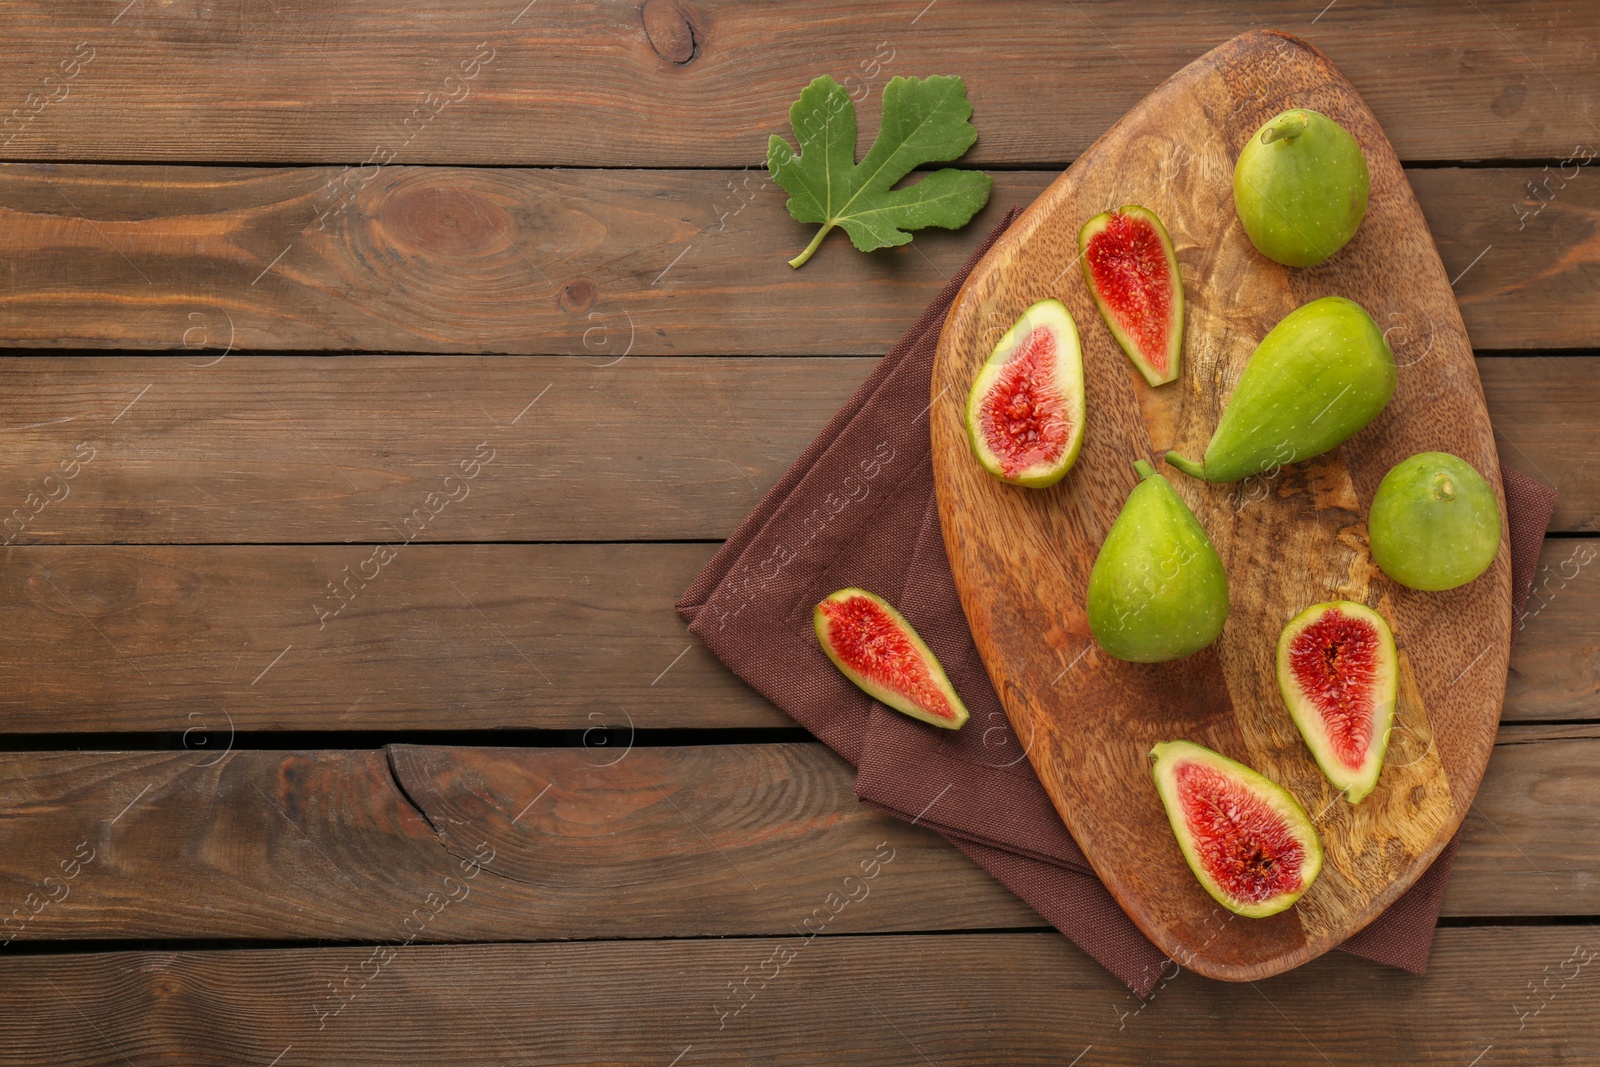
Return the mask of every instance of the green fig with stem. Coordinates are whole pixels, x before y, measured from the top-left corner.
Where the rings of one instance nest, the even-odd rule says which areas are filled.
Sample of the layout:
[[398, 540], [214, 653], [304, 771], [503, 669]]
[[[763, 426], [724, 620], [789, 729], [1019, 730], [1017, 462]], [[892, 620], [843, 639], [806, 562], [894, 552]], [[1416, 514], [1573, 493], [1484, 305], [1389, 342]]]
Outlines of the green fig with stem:
[[1394, 356], [1378, 326], [1359, 304], [1341, 297], [1326, 297], [1307, 303], [1286, 316], [1266, 335], [1249, 359], [1200, 463], [1170, 451], [1165, 460], [1184, 473], [1216, 483], [1232, 482], [1329, 451], [1366, 426], [1385, 407], [1395, 391], [1398, 374]]
[[1363, 153], [1351, 133], [1325, 115], [1306, 109], [1290, 109], [1269, 120], [1245, 144], [1236, 163], [1234, 182], [1235, 209], [1254, 246], [1271, 260], [1292, 267], [1308, 267], [1324, 261], [1340, 250], [1355, 235], [1368, 206], [1370, 177]]
[[1373, 559], [1388, 576], [1411, 589], [1442, 592], [1468, 583], [1487, 570], [1501, 548], [1501, 513], [1495, 495], [1483, 476], [1468, 462], [1450, 453], [1431, 451], [1413, 455], [1391, 469], [1379, 485], [1368, 513], [1369, 542]]
[[1221, 632], [1228, 615], [1228, 585], [1222, 562], [1201, 524], [1170, 483], [1142, 458], [1133, 464], [1142, 479], [1129, 496], [1100, 549], [1087, 584], [1086, 608], [1089, 626], [1096, 642], [1110, 655], [1130, 662], [1161, 662], [1186, 656], [1209, 646]]

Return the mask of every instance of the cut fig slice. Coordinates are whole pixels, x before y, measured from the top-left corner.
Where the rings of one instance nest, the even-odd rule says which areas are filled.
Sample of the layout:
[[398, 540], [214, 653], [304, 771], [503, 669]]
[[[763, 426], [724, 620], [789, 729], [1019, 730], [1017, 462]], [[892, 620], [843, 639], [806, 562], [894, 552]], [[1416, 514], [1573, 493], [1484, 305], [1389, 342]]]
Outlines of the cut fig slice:
[[1397, 654], [1392, 631], [1380, 615], [1363, 605], [1342, 600], [1310, 606], [1285, 625], [1278, 644], [1277, 669], [1280, 690], [1289, 712], [1325, 777], [1354, 804], [1372, 792], [1380, 773], [1392, 725], [1398, 682]]
[[881, 598], [862, 588], [846, 588], [833, 593], [815, 606], [814, 626], [824, 652], [851, 681], [879, 702], [915, 718], [946, 729], [959, 729], [970, 716], [933, 653], [901, 614]]
[[1310, 817], [1291, 794], [1256, 771], [1200, 745], [1181, 740], [1157, 744], [1151, 751], [1155, 781], [1184, 857], [1204, 889], [1222, 905], [1240, 916], [1256, 918], [1274, 915], [1292, 906], [1317, 878], [1322, 862], [1322, 847]]
[[1154, 212], [1137, 205], [1127, 205], [1091, 218], [1080, 231], [1079, 244], [1085, 277], [1100, 313], [1121, 348], [1152, 387], [1173, 381], [1179, 374], [1185, 300], [1178, 265], [1168, 233]]
[[1085, 418], [1084, 386], [1080, 340], [1073, 320], [1063, 303], [1049, 298], [1032, 305], [1003, 336], [976, 377], [966, 406], [966, 423], [973, 451], [982, 466], [998, 479], [1010, 483], [1039, 489], [1056, 483], [1070, 470], [1082, 446]]

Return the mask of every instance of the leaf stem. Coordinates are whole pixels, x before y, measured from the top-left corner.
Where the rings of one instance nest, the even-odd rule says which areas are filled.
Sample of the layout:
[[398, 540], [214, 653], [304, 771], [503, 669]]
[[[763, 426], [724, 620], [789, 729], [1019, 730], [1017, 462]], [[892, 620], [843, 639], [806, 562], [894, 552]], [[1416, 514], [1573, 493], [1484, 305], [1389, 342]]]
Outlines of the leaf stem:
[[788, 265], [797, 269], [808, 261], [820, 245], [827, 234], [834, 228], [834, 224], [830, 223], [822, 226], [808, 245], [798, 256], [788, 261]]

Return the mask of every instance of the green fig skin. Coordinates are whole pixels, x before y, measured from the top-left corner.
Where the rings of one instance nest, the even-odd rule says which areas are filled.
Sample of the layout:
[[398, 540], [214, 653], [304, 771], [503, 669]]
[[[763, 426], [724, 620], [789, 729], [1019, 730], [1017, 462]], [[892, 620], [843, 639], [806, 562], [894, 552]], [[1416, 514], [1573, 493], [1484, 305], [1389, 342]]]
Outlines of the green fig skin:
[[1253, 245], [1268, 258], [1291, 267], [1310, 267], [1333, 256], [1355, 235], [1368, 205], [1370, 177], [1364, 156], [1353, 136], [1336, 122], [1313, 110], [1293, 109], [1273, 117], [1252, 136], [1241, 151], [1234, 173], [1235, 208]]
[[1169, 482], [1142, 459], [1134, 464], [1142, 479], [1130, 495], [1102, 545], [1088, 581], [1086, 601], [1088, 624], [1095, 640], [1109, 655], [1131, 662], [1162, 662], [1187, 656], [1212, 644], [1221, 632], [1228, 615], [1228, 587], [1223, 565], [1203, 527]]
[[1397, 369], [1394, 356], [1377, 325], [1361, 306], [1343, 297], [1326, 297], [1307, 303], [1286, 316], [1266, 335], [1250, 358], [1206, 450], [1203, 464], [1169, 451], [1166, 461], [1189, 475], [1217, 483], [1227, 483], [1324, 453], [1357, 433], [1384, 409], [1397, 387]]
[[1450, 590], [1478, 578], [1493, 562], [1501, 543], [1501, 514], [1494, 493], [1480, 473], [1468, 462], [1445, 452], [1426, 452], [1411, 456], [1390, 470], [1378, 487], [1368, 517], [1369, 538], [1373, 559], [1386, 575], [1408, 588], [1427, 591]]

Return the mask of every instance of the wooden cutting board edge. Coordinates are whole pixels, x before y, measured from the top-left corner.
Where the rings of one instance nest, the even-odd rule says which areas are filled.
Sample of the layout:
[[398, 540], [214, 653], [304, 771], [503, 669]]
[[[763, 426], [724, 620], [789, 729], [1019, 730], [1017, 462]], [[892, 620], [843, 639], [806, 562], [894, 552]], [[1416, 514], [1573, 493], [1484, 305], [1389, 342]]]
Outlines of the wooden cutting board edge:
[[[942, 361], [950, 338], [963, 332], [960, 322], [980, 306], [983, 287], [993, 283], [995, 275], [984, 267], [1007, 256], [1011, 248], [1025, 242], [1049, 215], [1071, 172], [1071, 166], [1038, 196], [974, 267], [953, 302], [940, 334], [938, 358]], [[1423, 875], [1457, 832], [1481, 781], [1492, 746], [1487, 746], [1477, 764], [1451, 775], [1452, 792], [1456, 797], [1448, 823], [1403, 876], [1372, 897], [1362, 921], [1347, 932], [1352, 936], [1376, 919]], [[1227, 50], [1244, 48], [1275, 38], [1307, 53], [1365, 109], [1365, 100], [1322, 52], [1309, 42], [1281, 30], [1252, 30], [1227, 41], [1164, 80], [1152, 94]], [[1252, 981], [1278, 974], [1312, 960], [1343, 942], [1308, 943], [1301, 949], [1258, 965], [1235, 967], [1191, 955], [1184, 964], [1209, 977], [1234, 982]], [[1508, 567], [1509, 532], [1497, 454], [1490, 448], [1485, 475], [1501, 508], [1502, 548], [1494, 567]], [[1123, 898], [1113, 881], [1104, 880], [1116, 901], [1145, 934], [1165, 952], [1171, 950], [1139, 901]], [[955, 560], [953, 506], [936, 477], [938, 508], [948, 555]], [[1493, 657], [1498, 690], [1495, 722], [1486, 726], [1491, 733], [1497, 727], [1509, 660], [1509, 626], [1508, 639]], [[956, 424], [966, 396], [933, 394], [932, 405], [949, 416], [954, 407]], [[1079, 159], [1092, 158], [1101, 145], [1117, 135], [1138, 105], [1094, 141]], [[973, 601], [966, 574], [958, 567], [953, 569], [958, 592], [964, 608]], [[934, 464], [940, 464], [939, 427], [950, 422], [930, 417], [930, 432], [934, 437]], [[1402, 177], [1402, 189], [1418, 219], [1422, 213], [1408, 182]], [[1505, 584], [1505, 613], [1509, 624], [1511, 611], [1509, 582]], [[1021, 736], [1024, 725], [1012, 719], [1025, 748], [1032, 749], [1028, 737]], [[1458, 326], [1465, 334], [1458, 307], [1452, 306]], [[1393, 156], [1392, 148], [1384, 138], [1380, 149]], [[993, 678], [1005, 704], [1004, 687]], [[1475, 384], [1483, 404], [1481, 381]], [[1093, 866], [1094, 853], [1084, 850]], [[936, 373], [929, 392], [941, 377]], [[1159, 455], [1151, 457], [1160, 469]], [[988, 667], [989, 655], [982, 656]], [[980, 652], [986, 652], [980, 639]]]

